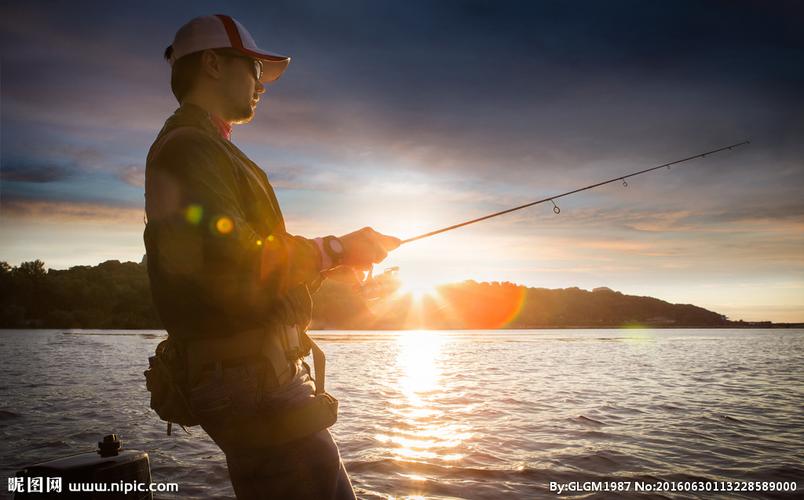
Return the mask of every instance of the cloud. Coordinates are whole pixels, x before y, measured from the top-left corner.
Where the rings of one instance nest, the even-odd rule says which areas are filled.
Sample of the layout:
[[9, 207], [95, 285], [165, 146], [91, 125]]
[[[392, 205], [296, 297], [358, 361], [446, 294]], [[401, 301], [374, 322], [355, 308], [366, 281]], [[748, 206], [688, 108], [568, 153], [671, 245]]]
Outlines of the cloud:
[[343, 192], [348, 186], [348, 182], [346, 181], [334, 171], [296, 163], [287, 165], [272, 166], [267, 173], [269, 177], [269, 181], [275, 190], [308, 190], [334, 192]]
[[599, 240], [595, 241], [584, 241], [577, 244], [577, 247], [604, 250], [611, 250], [619, 252], [632, 253], [638, 253], [645, 254], [645, 251], [656, 246], [645, 242], [614, 240]]
[[[115, 152], [105, 149], [102, 144], [78, 145], [51, 139], [35, 148], [19, 147], [17, 151], [3, 156], [15, 158], [15, 159], [5, 161], [1, 171], [10, 170], [14, 175], [27, 171], [35, 172], [42, 171], [57, 171], [64, 174], [56, 180], [61, 180], [82, 173], [96, 173], [115, 169], [116, 156]], [[6, 167], [5, 163], [10, 163], [12, 167]], [[17, 180], [10, 178], [6, 180]]]
[[119, 168], [118, 177], [126, 183], [135, 187], [144, 187], [145, 179], [145, 167], [142, 165], [126, 165]]
[[0, 179], [7, 182], [17, 182], [46, 183], [60, 181], [67, 179], [72, 175], [73, 168], [63, 165], [48, 163], [34, 163], [30, 164], [21, 164], [3, 165], [0, 169]]
[[53, 222], [57, 221], [67, 223], [95, 223], [132, 225], [143, 224], [144, 209], [97, 203], [12, 199], [13, 200], [4, 199], [1, 205], [4, 218], [31, 219]]
[[[122, 195], [130, 198], [130, 202], [139, 202], [141, 198], [141, 190], [144, 186], [144, 165], [127, 162], [126, 155], [117, 153], [113, 150], [106, 150], [99, 146], [67, 144], [52, 142], [32, 151], [22, 151], [13, 155], [22, 159], [5, 162], [0, 171], [0, 177], [4, 181], [1, 193], [5, 196], [28, 198], [57, 199], [73, 201], [96, 201], [102, 196], [112, 197]], [[139, 188], [133, 197], [129, 186]], [[102, 192], [95, 188], [102, 185], [106, 188]], [[33, 183], [39, 186], [33, 186], [19, 183]]]

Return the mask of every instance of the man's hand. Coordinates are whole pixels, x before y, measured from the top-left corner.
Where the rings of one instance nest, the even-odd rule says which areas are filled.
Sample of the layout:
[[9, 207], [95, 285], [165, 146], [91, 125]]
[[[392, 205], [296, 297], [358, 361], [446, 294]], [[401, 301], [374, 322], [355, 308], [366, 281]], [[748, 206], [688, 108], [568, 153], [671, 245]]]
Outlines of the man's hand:
[[369, 227], [365, 227], [357, 231], [339, 237], [344, 248], [343, 253], [342, 265], [364, 270], [368, 269], [371, 265], [379, 263], [387, 257], [387, 253], [399, 247], [401, 243], [401, 239], [391, 236], [382, 234]]

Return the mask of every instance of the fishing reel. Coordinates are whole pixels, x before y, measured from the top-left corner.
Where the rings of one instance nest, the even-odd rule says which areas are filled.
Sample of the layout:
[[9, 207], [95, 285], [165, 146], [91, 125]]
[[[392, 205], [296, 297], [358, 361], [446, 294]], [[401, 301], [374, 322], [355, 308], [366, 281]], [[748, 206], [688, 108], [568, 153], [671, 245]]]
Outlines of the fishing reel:
[[400, 286], [398, 275], [399, 267], [395, 266], [385, 269], [381, 275], [373, 276], [373, 265], [371, 265], [368, 270], [364, 279], [357, 284], [355, 290], [366, 300], [376, 300], [390, 295], [396, 291]]
[[337, 276], [329, 275], [339, 281], [351, 284], [353, 290], [362, 297], [365, 301], [374, 301], [388, 296], [394, 293], [401, 285], [398, 275], [399, 267], [395, 266], [387, 268], [380, 274], [374, 275], [374, 266], [370, 265], [367, 269], [361, 270], [349, 267], [339, 270]]

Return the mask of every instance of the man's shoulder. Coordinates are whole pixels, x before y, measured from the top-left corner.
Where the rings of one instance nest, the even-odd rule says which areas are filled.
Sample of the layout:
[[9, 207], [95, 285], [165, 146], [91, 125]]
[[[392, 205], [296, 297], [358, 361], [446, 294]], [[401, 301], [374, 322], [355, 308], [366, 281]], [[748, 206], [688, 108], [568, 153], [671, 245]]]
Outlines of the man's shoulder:
[[204, 157], [213, 157], [221, 152], [219, 141], [202, 128], [187, 125], [176, 127], [161, 133], [153, 143], [148, 154], [147, 163], [152, 164], [166, 160], [174, 160], [182, 157], [193, 158]]
[[205, 130], [199, 127], [188, 125], [173, 128], [161, 134], [154, 143], [155, 147], [161, 146], [163, 149], [167, 146], [176, 147], [184, 145], [201, 146], [217, 147], [217, 139]]

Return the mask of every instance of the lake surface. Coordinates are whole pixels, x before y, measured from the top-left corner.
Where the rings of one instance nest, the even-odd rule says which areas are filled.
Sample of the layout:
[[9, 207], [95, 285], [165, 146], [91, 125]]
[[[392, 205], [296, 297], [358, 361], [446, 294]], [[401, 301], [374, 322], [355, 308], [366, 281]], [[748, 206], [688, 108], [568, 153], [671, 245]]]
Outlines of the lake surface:
[[[332, 429], [359, 498], [419, 497], [432, 498], [554, 498], [549, 482], [612, 480], [651, 481], [797, 481], [798, 495], [804, 490], [804, 330], [551, 330], [360, 332], [312, 332], [328, 355], [327, 389], [342, 403], [338, 422]], [[0, 466], [4, 477], [25, 465], [92, 449], [103, 434], [119, 433], [126, 448], [150, 452], [153, 480], [180, 483], [179, 498], [234, 498], [222, 453], [199, 427], [165, 436], [165, 426], [150, 409], [142, 373], [156, 345], [166, 334], [161, 331], [1, 331]], [[724, 493], [723, 498], [768, 498], [773, 493]], [[632, 498], [695, 498], [693, 494], [667, 493], [657, 497], [642, 493]], [[6, 494], [3, 478], [0, 495]]]

